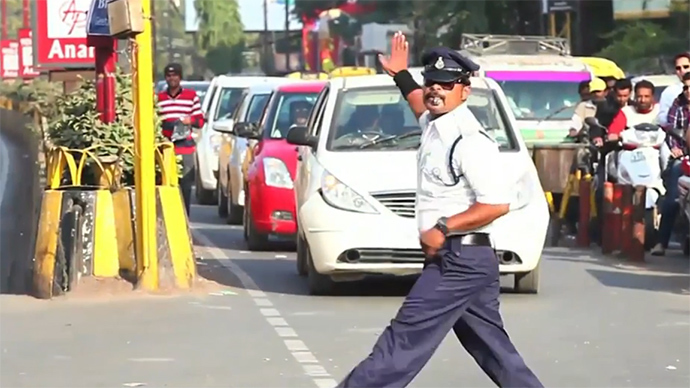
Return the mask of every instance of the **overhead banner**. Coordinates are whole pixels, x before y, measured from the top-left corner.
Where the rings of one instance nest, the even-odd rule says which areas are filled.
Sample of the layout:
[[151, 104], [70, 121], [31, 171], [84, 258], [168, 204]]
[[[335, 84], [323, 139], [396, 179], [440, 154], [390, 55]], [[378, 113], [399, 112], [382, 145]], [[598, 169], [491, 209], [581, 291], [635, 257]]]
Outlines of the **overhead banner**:
[[672, 0], [612, 0], [614, 19], [619, 20], [634, 19], [657, 18], [665, 18], [670, 16], [670, 12]]
[[34, 65], [40, 68], [91, 68], [95, 66], [95, 49], [87, 45], [87, 36], [86, 32], [87, 16], [92, 0], [40, 0], [32, 2], [33, 6], [32, 10], [34, 53]]
[[23, 28], [18, 30], [19, 50], [20, 50], [19, 55], [19, 77], [24, 78], [33, 78], [41, 74], [33, 67], [33, 49], [32, 30], [29, 28]]
[[5, 79], [11, 79], [18, 78], [20, 69], [19, 62], [19, 42], [15, 40], [0, 40], [0, 78]]

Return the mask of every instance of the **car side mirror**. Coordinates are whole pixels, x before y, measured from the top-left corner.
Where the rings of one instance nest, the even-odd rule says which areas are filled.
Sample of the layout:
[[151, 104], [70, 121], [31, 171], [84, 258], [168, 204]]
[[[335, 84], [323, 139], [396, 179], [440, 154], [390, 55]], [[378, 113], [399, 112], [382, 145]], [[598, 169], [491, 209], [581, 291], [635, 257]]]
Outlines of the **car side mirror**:
[[258, 132], [258, 126], [253, 123], [240, 122], [234, 125], [234, 132], [237, 136], [249, 139], [253, 139], [257, 140], [260, 138], [260, 134]]
[[235, 133], [234, 132], [233, 122], [230, 120], [222, 120], [214, 122], [212, 127], [214, 131], [222, 133], [231, 134]]
[[318, 144], [318, 138], [309, 135], [309, 131], [307, 127], [294, 125], [290, 127], [290, 128], [287, 134], [286, 139], [289, 144], [305, 146], [308, 146], [312, 148], [316, 148]]

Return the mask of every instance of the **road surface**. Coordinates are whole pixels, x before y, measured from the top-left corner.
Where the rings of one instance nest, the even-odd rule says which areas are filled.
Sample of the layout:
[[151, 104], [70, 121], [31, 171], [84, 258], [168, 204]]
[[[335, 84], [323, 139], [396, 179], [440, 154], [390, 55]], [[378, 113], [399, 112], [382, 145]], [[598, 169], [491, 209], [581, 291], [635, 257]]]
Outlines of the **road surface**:
[[[215, 215], [214, 207], [192, 207], [192, 226], [205, 275], [223, 284], [222, 291], [173, 297], [153, 296], [83, 300], [72, 299], [44, 302], [22, 297], [4, 296], [0, 310], [2, 345], [2, 385], [9, 387], [116, 387], [129, 386], [168, 387], [330, 387], [368, 354], [378, 335], [394, 315], [411, 283], [393, 280], [361, 282], [345, 288], [339, 297], [309, 297], [305, 281], [295, 273], [294, 253], [283, 245], [273, 252], [247, 252], [243, 245], [241, 228], [224, 225]], [[503, 294], [502, 309], [508, 331], [529, 364], [548, 387], [690, 387], [690, 307], [688, 261], [679, 256], [652, 263], [644, 269], [618, 265], [619, 261], [598, 259], [582, 251], [548, 249], [542, 269], [543, 288], [539, 296]], [[451, 335], [446, 339], [428, 365], [413, 382], [412, 387], [489, 387], [493, 386]]]

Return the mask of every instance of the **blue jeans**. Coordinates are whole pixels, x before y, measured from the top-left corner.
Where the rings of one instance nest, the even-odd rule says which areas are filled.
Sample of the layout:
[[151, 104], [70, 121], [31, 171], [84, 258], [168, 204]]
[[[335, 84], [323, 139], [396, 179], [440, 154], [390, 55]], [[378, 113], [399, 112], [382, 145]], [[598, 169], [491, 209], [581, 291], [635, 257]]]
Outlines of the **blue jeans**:
[[667, 174], [664, 184], [666, 188], [666, 193], [661, 208], [661, 217], [658, 236], [659, 236], [658, 242], [665, 248], [667, 248], [673, 231], [677, 215], [680, 209], [679, 203], [677, 201], [679, 193], [678, 186], [679, 178], [682, 176], [681, 165], [679, 161], [674, 161]]

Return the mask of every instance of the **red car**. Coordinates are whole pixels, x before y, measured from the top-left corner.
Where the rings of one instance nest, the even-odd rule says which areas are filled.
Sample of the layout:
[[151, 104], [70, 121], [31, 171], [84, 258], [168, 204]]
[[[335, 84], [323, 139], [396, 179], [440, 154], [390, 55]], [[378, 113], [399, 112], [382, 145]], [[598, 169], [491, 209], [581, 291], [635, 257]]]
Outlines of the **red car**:
[[322, 81], [314, 81], [282, 85], [276, 87], [269, 100], [258, 127], [238, 128], [237, 134], [254, 140], [256, 144], [250, 148], [252, 152], [245, 179], [244, 236], [250, 250], [261, 250], [267, 245], [269, 235], [286, 236], [294, 236], [297, 230], [296, 221], [296, 209], [293, 185], [297, 162], [297, 148], [284, 140], [291, 125], [305, 125], [318, 95], [326, 84]]

